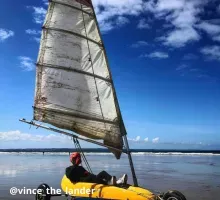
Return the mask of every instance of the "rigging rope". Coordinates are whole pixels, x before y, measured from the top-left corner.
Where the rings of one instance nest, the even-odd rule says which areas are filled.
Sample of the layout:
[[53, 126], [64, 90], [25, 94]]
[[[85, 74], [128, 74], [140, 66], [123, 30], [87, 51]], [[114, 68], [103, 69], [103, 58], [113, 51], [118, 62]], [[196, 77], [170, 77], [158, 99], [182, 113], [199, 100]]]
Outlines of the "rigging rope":
[[92, 171], [89, 164], [83, 151], [82, 150], [81, 146], [78, 140], [79, 139], [73, 138], [73, 141], [77, 150], [79, 150], [80, 153], [87, 168], [90, 173], [92, 173]]

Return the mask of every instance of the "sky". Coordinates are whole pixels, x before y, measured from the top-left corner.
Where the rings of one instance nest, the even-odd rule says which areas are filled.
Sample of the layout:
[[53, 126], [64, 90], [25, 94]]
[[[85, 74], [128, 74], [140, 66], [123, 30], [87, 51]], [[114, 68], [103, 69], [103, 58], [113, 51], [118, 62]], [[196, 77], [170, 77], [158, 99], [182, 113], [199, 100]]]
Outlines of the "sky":
[[[93, 0], [93, 2], [106, 48], [122, 114], [128, 134], [129, 143], [131, 148], [210, 149], [220, 149], [220, 33], [220, 5], [219, 0], [98, 0]], [[35, 64], [38, 54], [41, 29], [49, 2], [40, 0], [22, 0], [18, 1], [10, 0], [1, 0], [0, 15], [0, 120], [0, 148], [49, 148], [74, 147], [70, 139], [55, 133], [31, 127], [18, 121], [20, 118], [33, 119], [33, 109], [35, 81]], [[82, 147], [96, 147], [93, 145], [82, 142]]]

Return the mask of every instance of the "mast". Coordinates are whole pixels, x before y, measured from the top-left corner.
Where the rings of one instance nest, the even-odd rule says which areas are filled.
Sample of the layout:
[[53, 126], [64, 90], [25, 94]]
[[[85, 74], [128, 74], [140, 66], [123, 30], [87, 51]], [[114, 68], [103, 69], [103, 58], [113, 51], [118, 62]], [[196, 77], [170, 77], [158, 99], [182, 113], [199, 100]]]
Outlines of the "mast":
[[135, 186], [137, 187], [138, 185], [138, 183], [134, 167], [132, 158], [130, 149], [129, 148], [128, 139], [127, 141], [127, 136], [124, 136], [125, 146], [126, 144], [127, 153], [129, 161], [132, 174], [134, 185]]
[[[131, 170], [132, 174], [133, 182], [136, 187], [138, 186], [138, 183], [136, 175], [132, 158], [127, 137], [127, 133], [126, 129], [124, 125], [123, 119], [121, 113], [119, 104], [115, 88], [114, 83], [112, 80], [112, 86], [115, 100], [117, 109], [116, 109], [118, 114], [120, 118], [120, 128], [122, 135], [124, 139], [126, 149], [128, 157]], [[107, 55], [106, 49], [103, 41], [103, 48], [103, 49], [105, 56], [107, 64], [108, 72], [109, 70], [110, 79], [113, 80], [112, 78], [112, 74], [110, 69], [109, 67], [109, 63], [108, 59], [106, 55]], [[92, 9], [94, 14], [95, 20], [100, 37], [103, 40], [102, 37], [100, 29], [97, 18], [95, 12], [95, 10], [93, 4], [92, 5]]]

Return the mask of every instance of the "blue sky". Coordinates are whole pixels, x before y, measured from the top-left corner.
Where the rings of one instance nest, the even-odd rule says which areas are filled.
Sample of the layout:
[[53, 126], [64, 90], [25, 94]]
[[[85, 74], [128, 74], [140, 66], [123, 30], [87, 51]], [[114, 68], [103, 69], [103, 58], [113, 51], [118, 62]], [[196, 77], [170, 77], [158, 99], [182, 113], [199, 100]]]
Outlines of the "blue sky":
[[[93, 0], [108, 55], [120, 105], [127, 130], [131, 148], [214, 148], [220, 149], [220, 67], [220, 3], [216, 0], [147, 0]], [[1, 90], [0, 97], [0, 148], [58, 147], [72, 147], [72, 143], [65, 137], [40, 129], [30, 128], [17, 120], [20, 118], [32, 119], [35, 77], [35, 64], [38, 53], [41, 27], [47, 7], [47, 2], [39, 0], [23, 0], [19, 1], [9, 0], [2, 0], [0, 10], [0, 86]], [[83, 143], [83, 147], [91, 147], [91, 144]]]

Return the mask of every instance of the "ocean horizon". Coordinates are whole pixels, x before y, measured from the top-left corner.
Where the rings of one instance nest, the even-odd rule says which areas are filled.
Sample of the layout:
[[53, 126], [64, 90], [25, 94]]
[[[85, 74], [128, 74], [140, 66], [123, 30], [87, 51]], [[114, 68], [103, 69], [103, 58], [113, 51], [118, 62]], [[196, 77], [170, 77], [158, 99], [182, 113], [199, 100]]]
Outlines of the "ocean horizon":
[[[211, 150], [191, 149], [132, 149], [130, 150], [133, 156], [134, 155], [142, 155], [146, 154], [163, 155], [216, 155], [220, 155], [220, 150]], [[0, 153], [30, 153], [49, 154], [69, 154], [72, 152], [78, 151], [77, 149], [73, 148], [21, 148], [17, 149], [0, 149]], [[87, 154], [91, 154], [96, 155], [94, 154], [104, 155], [108, 155], [113, 155], [108, 149], [102, 148], [82, 148], [83, 152]], [[124, 149], [123, 152], [127, 152]]]
[[[199, 153], [199, 152], [206, 153], [220, 153], [220, 149], [155, 149], [143, 148], [137, 149], [139, 148], [134, 148], [129, 150], [132, 152], [184, 152], [182, 153], [186, 152]], [[31, 151], [36, 151], [43, 152], [41, 151], [47, 152], [45, 151], [58, 152], [65, 152], [74, 151], [77, 149], [75, 148], [0, 148], [0, 152], [4, 152], [8, 151], [9, 152], [14, 151], [14, 152], [18, 151], [22, 151], [26, 152]], [[82, 148], [83, 151], [88, 152], [111, 152], [106, 148]], [[124, 148], [123, 151], [125, 151]]]

